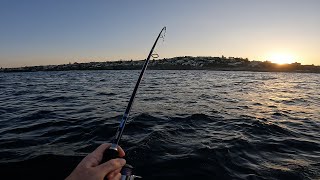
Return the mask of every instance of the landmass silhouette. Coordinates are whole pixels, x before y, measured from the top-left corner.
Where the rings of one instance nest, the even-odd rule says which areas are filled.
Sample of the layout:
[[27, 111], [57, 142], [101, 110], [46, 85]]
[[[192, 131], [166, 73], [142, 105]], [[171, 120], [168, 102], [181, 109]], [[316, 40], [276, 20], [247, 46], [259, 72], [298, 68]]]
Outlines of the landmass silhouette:
[[[151, 60], [148, 66], [148, 69], [159, 70], [207, 70], [230, 71], [246, 71], [269, 72], [291, 72], [314, 73], [320, 73], [320, 66], [310, 65], [303, 65], [297, 62], [289, 64], [277, 64], [270, 61], [251, 61], [247, 58], [235, 57], [227, 57], [223, 56], [219, 57], [203, 56], [194, 57], [190, 56], [180, 56], [182, 57], [167, 58], [155, 60]], [[1, 68], [0, 72], [23, 72], [46, 71], [58, 71], [81, 70], [137, 70], [141, 68], [145, 60], [119, 60], [117, 61], [96, 62], [80, 63], [75, 62], [67, 64], [57, 65], [31, 66], [22, 67], [16, 68]]]

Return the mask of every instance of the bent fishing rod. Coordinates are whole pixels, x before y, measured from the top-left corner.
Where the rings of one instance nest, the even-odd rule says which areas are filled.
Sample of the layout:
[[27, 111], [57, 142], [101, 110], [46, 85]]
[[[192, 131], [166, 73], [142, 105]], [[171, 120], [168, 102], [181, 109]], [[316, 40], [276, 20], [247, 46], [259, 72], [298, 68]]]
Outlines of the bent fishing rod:
[[[153, 52], [156, 46], [159, 39], [160, 38], [164, 38], [166, 27], [163, 27], [155, 41], [144, 64], [136, 84], [133, 91], [130, 99], [126, 109], [123, 115], [118, 128], [115, 136], [111, 143], [111, 144], [110, 148], [105, 151], [101, 163], [103, 163], [112, 159], [118, 158], [119, 156], [118, 148], [118, 144], [121, 138], [127, 121], [129, 116], [130, 111], [132, 106], [138, 89], [143, 76], [149, 62], [150, 58], [154, 55]], [[135, 177], [130, 177], [133, 178]]]

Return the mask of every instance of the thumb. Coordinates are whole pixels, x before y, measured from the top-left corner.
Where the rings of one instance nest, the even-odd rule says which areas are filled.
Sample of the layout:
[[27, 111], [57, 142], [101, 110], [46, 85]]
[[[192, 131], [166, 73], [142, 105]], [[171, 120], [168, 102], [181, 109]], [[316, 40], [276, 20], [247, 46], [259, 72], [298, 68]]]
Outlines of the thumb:
[[121, 168], [126, 164], [126, 160], [121, 158], [115, 158], [117, 159], [113, 159], [106, 162], [96, 167], [98, 168], [100, 172], [102, 172], [106, 175], [111, 172], [117, 169]]

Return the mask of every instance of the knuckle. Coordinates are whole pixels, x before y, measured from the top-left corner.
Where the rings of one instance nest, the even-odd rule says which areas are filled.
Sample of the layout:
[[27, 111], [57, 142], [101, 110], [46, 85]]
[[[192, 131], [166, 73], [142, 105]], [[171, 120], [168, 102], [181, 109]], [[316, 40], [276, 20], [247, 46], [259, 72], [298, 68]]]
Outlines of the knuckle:
[[112, 159], [114, 160], [110, 160], [109, 164], [112, 166], [117, 166], [119, 164], [116, 159]]

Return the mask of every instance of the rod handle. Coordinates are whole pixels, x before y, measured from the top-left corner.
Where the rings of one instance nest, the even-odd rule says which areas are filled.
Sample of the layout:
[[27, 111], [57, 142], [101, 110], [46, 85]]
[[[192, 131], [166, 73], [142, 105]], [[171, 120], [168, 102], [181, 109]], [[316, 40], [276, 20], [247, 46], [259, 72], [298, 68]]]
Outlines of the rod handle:
[[110, 160], [113, 159], [119, 158], [119, 154], [118, 150], [109, 148], [110, 149], [105, 150], [103, 156], [103, 157], [100, 164], [101, 164]]

